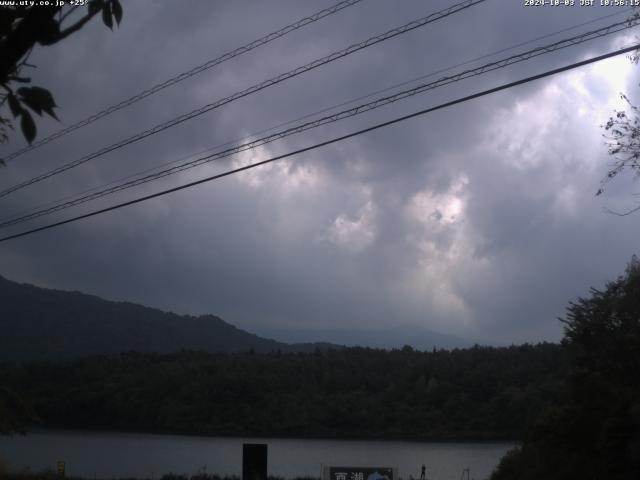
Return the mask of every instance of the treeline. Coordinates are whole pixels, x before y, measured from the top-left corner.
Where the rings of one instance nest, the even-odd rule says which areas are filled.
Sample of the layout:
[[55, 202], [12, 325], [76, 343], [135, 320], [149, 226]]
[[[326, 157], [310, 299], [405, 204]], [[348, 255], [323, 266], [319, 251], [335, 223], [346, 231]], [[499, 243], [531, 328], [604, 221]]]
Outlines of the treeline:
[[477, 347], [462, 350], [418, 352], [409, 347], [391, 351], [357, 348], [306, 353], [219, 353], [184, 352], [172, 354], [130, 353], [113, 356], [95, 356], [72, 361], [0, 364], [0, 383], [22, 398], [37, 417], [36, 426], [221, 435], [353, 438], [483, 440], [520, 438], [539, 413], [558, 401], [567, 363], [564, 349], [554, 343], [503, 348]]

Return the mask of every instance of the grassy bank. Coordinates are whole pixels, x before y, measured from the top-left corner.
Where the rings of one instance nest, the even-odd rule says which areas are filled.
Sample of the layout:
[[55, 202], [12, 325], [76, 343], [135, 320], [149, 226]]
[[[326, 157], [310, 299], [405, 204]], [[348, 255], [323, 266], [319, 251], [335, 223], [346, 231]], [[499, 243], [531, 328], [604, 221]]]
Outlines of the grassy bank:
[[[71, 476], [59, 477], [57, 473], [50, 469], [44, 470], [38, 472], [24, 471], [16, 473], [7, 471], [7, 468], [0, 463], [0, 479], [5, 480], [60, 480], [64, 477], [64, 480], [241, 480], [241, 477], [233, 475], [231, 476], [222, 476], [217, 474], [201, 473], [190, 475], [169, 473], [159, 476], [142, 478], [130, 477], [111, 477], [107, 478], [97, 477], [83, 477]], [[288, 480], [321, 480], [316, 477], [296, 477]], [[282, 477], [268, 476], [268, 480], [286, 480]]]

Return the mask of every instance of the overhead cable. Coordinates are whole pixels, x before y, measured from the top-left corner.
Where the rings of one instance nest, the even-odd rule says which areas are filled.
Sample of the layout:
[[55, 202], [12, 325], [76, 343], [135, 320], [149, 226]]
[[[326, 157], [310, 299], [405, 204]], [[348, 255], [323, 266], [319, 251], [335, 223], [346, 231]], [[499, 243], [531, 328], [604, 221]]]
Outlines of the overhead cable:
[[496, 61], [424, 84], [341, 111], [267, 136], [208, 155], [150, 174], [108, 187], [26, 215], [0, 222], [0, 228], [4, 228], [82, 204], [120, 191], [144, 184], [220, 159], [258, 147], [292, 135], [358, 115], [439, 87], [477, 76], [572, 46], [609, 35], [640, 24], [640, 18], [632, 21], [618, 22], [605, 27], [578, 35], [544, 46], [539, 47]]
[[147, 97], [234, 58], [239, 56], [319, 20], [334, 14], [364, 0], [343, 0], [330, 7], [303, 18], [293, 23], [249, 43], [208, 61], [185, 72], [181, 73], [114, 105], [108, 107], [84, 119], [66, 127], [23, 148], [14, 152], [3, 158], [6, 163], [24, 154], [92, 123], [100, 119], [135, 103]]
[[0, 192], [0, 198], [7, 196], [11, 193], [59, 174], [113, 151], [163, 131], [241, 98], [257, 92], [302, 74], [371, 46], [409, 32], [464, 10], [488, 0], [466, 0], [450, 7], [413, 21], [338, 51], [243, 90], [175, 118], [113, 144], [61, 166], [10, 187]]
[[241, 137], [226, 141], [198, 151], [122, 177], [86, 189], [76, 193], [29, 207], [0, 218], [0, 223], [44, 208], [55, 204], [78, 198], [92, 192], [156, 171], [170, 165], [174, 165], [194, 157], [222, 148], [226, 146], [248, 141], [261, 135], [295, 123], [375, 96], [435, 76], [479, 61], [538, 41], [616, 16], [625, 15], [634, 9], [629, 8], [608, 14], [543, 35], [505, 48], [434, 71], [351, 99], [304, 115], [300, 117], [282, 122]]
[[614, 51], [609, 53], [551, 70], [466, 96], [384, 122], [357, 131], [274, 157], [185, 184], [114, 205], [101, 209], [19, 233], [0, 238], [0, 242], [3, 242], [95, 216], [149, 200], [248, 170], [286, 158], [342, 141], [435, 111], [446, 108], [488, 95], [583, 66], [640, 49], [640, 43], [635, 45]]

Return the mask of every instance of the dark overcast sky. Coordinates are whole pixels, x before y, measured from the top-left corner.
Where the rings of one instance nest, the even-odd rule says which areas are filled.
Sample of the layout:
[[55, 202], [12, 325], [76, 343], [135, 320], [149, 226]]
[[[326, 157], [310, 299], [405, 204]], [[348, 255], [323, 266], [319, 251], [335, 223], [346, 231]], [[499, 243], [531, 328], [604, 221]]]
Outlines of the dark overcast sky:
[[[605, 213], [603, 208], [632, 208], [637, 187], [628, 176], [612, 183], [602, 198], [593, 196], [610, 163], [600, 127], [620, 104], [620, 91], [638, 99], [638, 68], [623, 56], [477, 100], [241, 174], [53, 230], [0, 244], [0, 274], [11, 279], [59, 289], [74, 289], [112, 299], [127, 300], [182, 313], [214, 313], [235, 324], [256, 331], [270, 327], [384, 328], [409, 323], [489, 344], [560, 339], [559, 321], [568, 301], [619, 275], [638, 247], [640, 214], [622, 218]], [[625, 18], [623, 9], [610, 7], [525, 7], [520, 0], [491, 0], [453, 16], [245, 98], [1, 200], [1, 216], [84, 190], [398, 83], [608, 14], [621, 14], [534, 44], [539, 45]], [[111, 33], [98, 19], [56, 47], [37, 48], [31, 58], [33, 83], [48, 87], [54, 94], [65, 126], [168, 78], [334, 3], [317, 1], [147, 1], [125, 2], [122, 26]], [[171, 118], [378, 33], [450, 5], [453, 1], [368, 0], [208, 71], [11, 162], [0, 174], [1, 189]], [[262, 159], [505, 82], [631, 44], [635, 31], [602, 39], [437, 90], [363, 116], [299, 135], [235, 157], [32, 223], [58, 219]], [[40, 121], [40, 137], [61, 127], [56, 121]], [[24, 145], [16, 134], [0, 155]]]

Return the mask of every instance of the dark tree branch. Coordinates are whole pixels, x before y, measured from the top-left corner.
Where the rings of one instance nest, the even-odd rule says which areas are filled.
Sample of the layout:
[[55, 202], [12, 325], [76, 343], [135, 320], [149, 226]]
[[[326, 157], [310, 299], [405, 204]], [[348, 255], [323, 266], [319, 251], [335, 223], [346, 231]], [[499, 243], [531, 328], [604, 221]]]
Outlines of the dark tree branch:
[[0, 44], [0, 82], [4, 83], [9, 75], [14, 74], [21, 61], [28, 53], [42, 35], [42, 32], [45, 25], [50, 25], [52, 21], [55, 22], [54, 17], [61, 7], [39, 6], [38, 8], [34, 8], [27, 11], [22, 19], [14, 30], [8, 34], [6, 40]]
[[[46, 5], [30, 6], [0, 7], [0, 88], [8, 93], [0, 98], [0, 108], [8, 104], [14, 118], [20, 118], [21, 131], [28, 143], [32, 143], [36, 136], [37, 130], [30, 111], [40, 115], [44, 112], [57, 120], [54, 110], [56, 105], [52, 95], [47, 89], [37, 86], [19, 87], [14, 95], [12, 84], [29, 84], [32, 79], [20, 75], [21, 69], [26, 66], [33, 66], [26, 63], [35, 44], [49, 46], [57, 43], [83, 28], [92, 18], [101, 12], [104, 24], [112, 30], [114, 21], [119, 24], [122, 17], [122, 9], [118, 0], [88, 0], [86, 13], [65, 28], [62, 24], [78, 9], [78, 5], [69, 7]], [[5, 125], [11, 127], [10, 120], [0, 116], [0, 143], [7, 142]]]
[[60, 34], [56, 37], [55, 42], [57, 42], [65, 38], [71, 34], [79, 30], [98, 13], [102, 10], [96, 10], [88, 13], [74, 24], [66, 29], [60, 32]]

